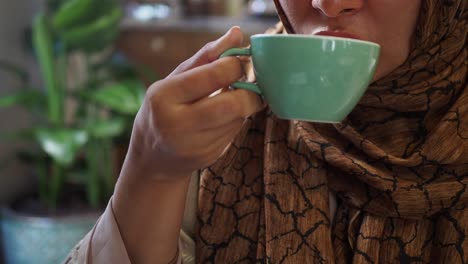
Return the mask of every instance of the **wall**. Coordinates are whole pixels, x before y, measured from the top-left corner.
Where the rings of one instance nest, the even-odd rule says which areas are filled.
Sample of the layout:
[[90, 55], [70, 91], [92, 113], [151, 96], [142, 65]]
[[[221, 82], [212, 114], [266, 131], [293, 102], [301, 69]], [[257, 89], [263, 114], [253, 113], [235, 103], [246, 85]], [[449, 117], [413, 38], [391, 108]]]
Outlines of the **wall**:
[[[31, 54], [24, 48], [24, 31], [28, 28], [35, 13], [41, 5], [41, 1], [34, 0], [18, 1], [0, 0], [0, 60], [5, 60], [20, 65], [29, 71], [32, 75], [32, 82], [35, 87], [40, 87], [38, 79], [37, 68]], [[7, 158], [11, 156], [15, 147], [22, 147], [27, 148], [31, 146], [9, 142], [5, 142], [0, 135], [0, 202], [11, 200], [18, 193], [26, 190], [31, 187], [32, 177], [32, 172], [25, 166], [16, 162], [8, 161]], [[28, 115], [18, 107], [11, 109], [0, 109], [0, 133], [17, 129], [27, 127], [30, 122]], [[4, 73], [0, 72], [0, 96], [13, 92], [17, 89], [18, 84], [15, 80]], [[5, 168], [5, 162], [8, 163]]]

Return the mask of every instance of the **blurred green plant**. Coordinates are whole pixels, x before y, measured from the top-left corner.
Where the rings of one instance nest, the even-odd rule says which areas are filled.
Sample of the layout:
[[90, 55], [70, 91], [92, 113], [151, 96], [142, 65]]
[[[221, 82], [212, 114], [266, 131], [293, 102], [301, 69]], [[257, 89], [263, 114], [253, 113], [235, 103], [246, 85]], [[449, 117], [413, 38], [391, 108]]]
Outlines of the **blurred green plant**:
[[[13, 139], [32, 140], [40, 147], [41, 153], [21, 152], [20, 156], [25, 157], [36, 165], [38, 177], [39, 196], [42, 203], [52, 209], [57, 208], [60, 198], [66, 195], [64, 186], [68, 181], [85, 185], [89, 205], [95, 208], [101, 207], [111, 196], [116, 177], [113, 172], [112, 149], [117, 138], [129, 136], [134, 117], [143, 101], [145, 91], [143, 83], [139, 81], [134, 69], [128, 65], [119, 61], [112, 48], [118, 34], [120, 21], [123, 13], [119, 0], [49, 0], [47, 9], [35, 17], [32, 30], [32, 40], [44, 84], [44, 89], [37, 89], [30, 87], [27, 73], [17, 66], [4, 62], [0, 62], [0, 70], [8, 72], [17, 78], [21, 87], [15, 93], [0, 97], [0, 108], [20, 105], [29, 111], [36, 121], [30, 130], [0, 134], [0, 138], [7, 140]], [[67, 79], [70, 53], [78, 52], [85, 57], [87, 78], [77, 91], [70, 89]], [[70, 109], [69, 102], [77, 102], [77, 108], [69, 122], [65, 115]], [[91, 59], [98, 54], [109, 54], [100, 60]]]

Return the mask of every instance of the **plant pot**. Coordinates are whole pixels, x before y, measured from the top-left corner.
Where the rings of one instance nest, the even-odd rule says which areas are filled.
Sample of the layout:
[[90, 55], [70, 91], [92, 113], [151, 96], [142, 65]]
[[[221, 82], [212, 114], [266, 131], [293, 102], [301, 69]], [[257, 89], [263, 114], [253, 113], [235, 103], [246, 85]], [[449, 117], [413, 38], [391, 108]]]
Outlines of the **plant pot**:
[[0, 243], [3, 249], [5, 264], [48, 264], [61, 263], [77, 243], [90, 231], [98, 219], [100, 212], [79, 213], [62, 216], [58, 216], [42, 217], [29, 215], [16, 211], [10, 207], [4, 207], [1, 212], [0, 231], [1, 232]]

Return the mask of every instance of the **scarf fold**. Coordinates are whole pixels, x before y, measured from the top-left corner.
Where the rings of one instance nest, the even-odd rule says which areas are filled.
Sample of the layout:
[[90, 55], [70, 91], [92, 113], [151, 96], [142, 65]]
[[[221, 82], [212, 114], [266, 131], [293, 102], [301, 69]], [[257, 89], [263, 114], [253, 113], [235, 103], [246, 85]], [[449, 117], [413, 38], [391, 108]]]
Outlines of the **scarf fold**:
[[[358, 105], [343, 123], [335, 125], [280, 120], [267, 109], [248, 119], [241, 132], [220, 159], [202, 172], [199, 199], [197, 245], [197, 263], [464, 263], [468, 262], [468, 211], [466, 207], [468, 200], [468, 118], [467, 63], [467, 5], [465, 0], [438, 1], [428, 0], [423, 2], [412, 50], [407, 61], [388, 76], [371, 85]], [[270, 33], [294, 33], [278, 1], [275, 1], [282, 23]], [[329, 192], [338, 196], [337, 212], [333, 223], [329, 210]]]

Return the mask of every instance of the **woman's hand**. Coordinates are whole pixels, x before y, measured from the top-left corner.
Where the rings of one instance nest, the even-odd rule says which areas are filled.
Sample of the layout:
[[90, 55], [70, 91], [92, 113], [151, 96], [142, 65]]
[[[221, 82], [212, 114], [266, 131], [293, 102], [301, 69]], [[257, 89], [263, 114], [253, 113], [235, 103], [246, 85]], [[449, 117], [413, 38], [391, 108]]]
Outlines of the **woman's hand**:
[[148, 169], [153, 172], [152, 177], [156, 180], [170, 181], [182, 177], [190, 175], [193, 171], [212, 164], [223, 152], [239, 131], [245, 119], [262, 108], [262, 103], [259, 97], [253, 93], [243, 90], [226, 91], [212, 97], [208, 96], [223, 87], [228, 86], [243, 76], [243, 71], [239, 59], [234, 57], [218, 59], [221, 54], [229, 48], [238, 47], [242, 44], [242, 34], [239, 28], [233, 28], [228, 33], [218, 40], [208, 44], [193, 57], [177, 68], [170, 76], [163, 80], [155, 83], [149, 88], [144, 103], [139, 112], [135, 121], [129, 155], [136, 159]]
[[218, 158], [240, 130], [245, 118], [260, 110], [263, 106], [259, 97], [253, 93], [243, 90], [226, 91], [210, 97], [212, 93], [238, 80], [243, 74], [240, 60], [234, 57], [217, 59], [227, 49], [240, 46], [242, 42], [242, 34], [238, 28], [234, 28], [218, 40], [207, 45], [192, 58], [181, 65], [167, 78], [154, 84], [149, 88], [144, 103], [135, 120], [130, 147], [114, 194], [113, 203], [114, 214], [128, 254], [133, 263], [168, 263], [176, 254], [179, 234], [183, 217], [189, 180], [193, 171], [209, 165]]

